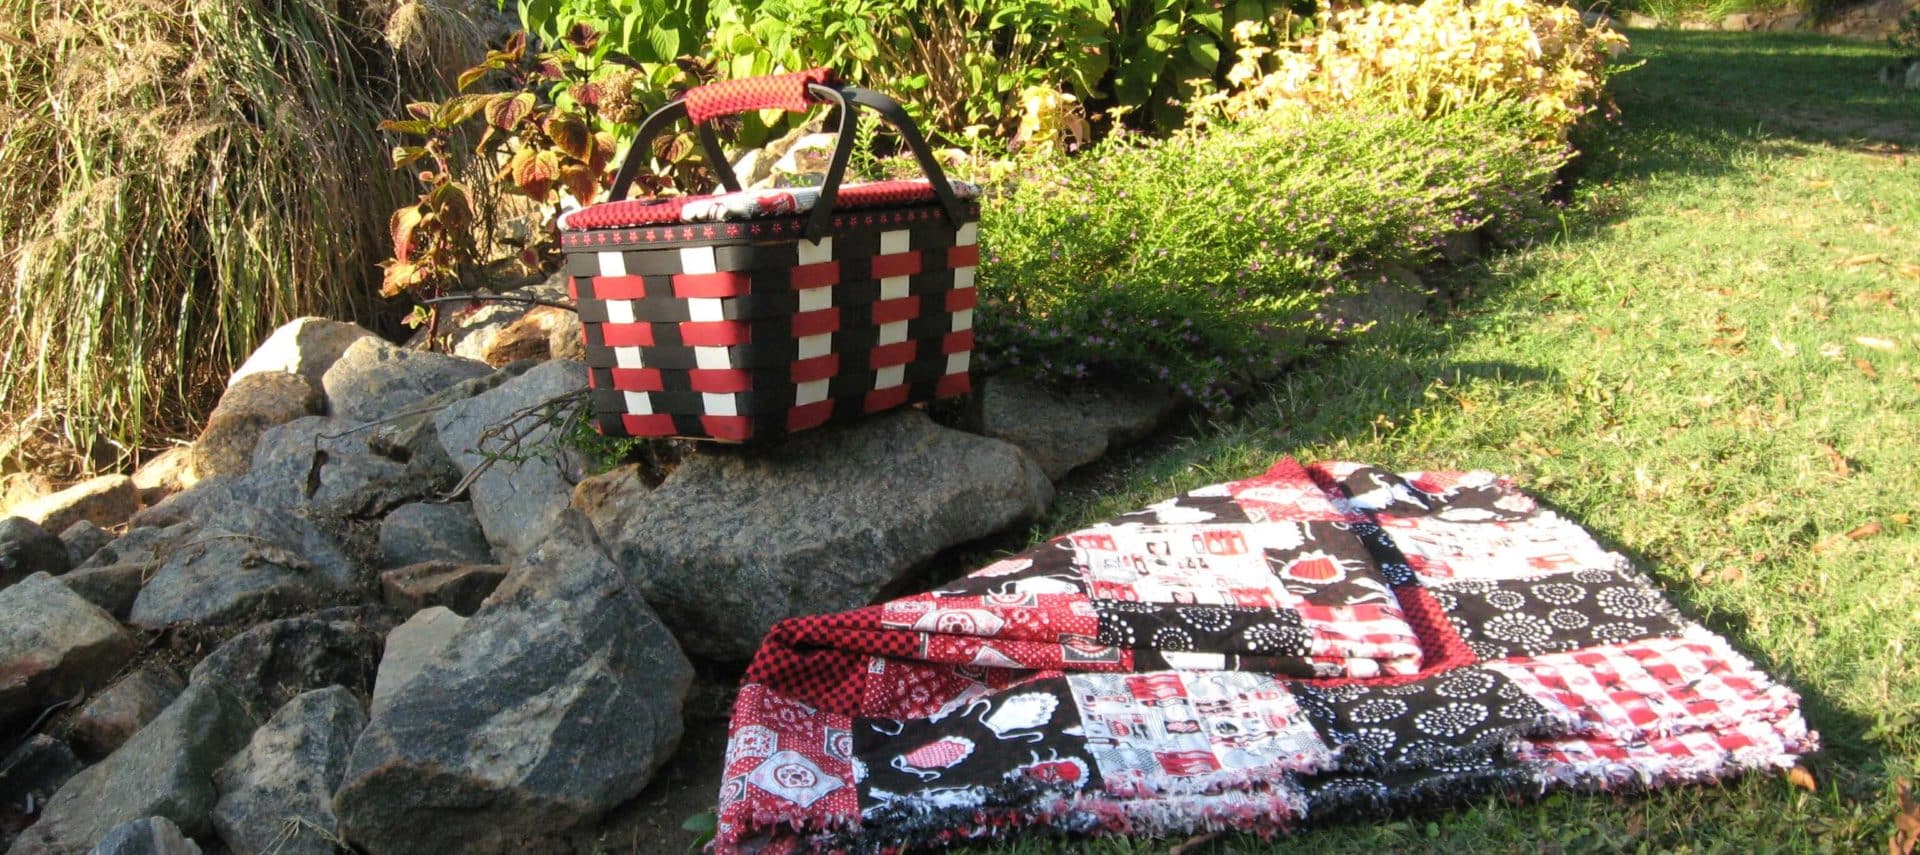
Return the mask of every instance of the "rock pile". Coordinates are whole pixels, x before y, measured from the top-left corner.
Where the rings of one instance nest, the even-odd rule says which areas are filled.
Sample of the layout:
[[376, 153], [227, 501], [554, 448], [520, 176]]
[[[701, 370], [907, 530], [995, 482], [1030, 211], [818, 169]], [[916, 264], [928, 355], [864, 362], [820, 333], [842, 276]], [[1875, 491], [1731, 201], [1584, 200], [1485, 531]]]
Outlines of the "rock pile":
[[164, 472], [103, 479], [11, 509], [0, 525], [0, 847], [9, 853], [120, 852], [500, 852], [555, 848], [563, 836], [589, 832], [638, 793], [678, 745], [695, 659], [723, 673], [744, 663], [771, 624], [788, 616], [858, 607], [880, 596], [944, 551], [1003, 531], [1044, 511], [1061, 476], [1155, 430], [1180, 404], [1152, 390], [1091, 389], [1063, 395], [1014, 380], [990, 380], [968, 409], [939, 421], [910, 409], [750, 448], [705, 447], [689, 450], [663, 481], [631, 466], [598, 475], [559, 417], [587, 384], [572, 325], [548, 312], [520, 309], [465, 320], [454, 356], [392, 345], [353, 325], [305, 318], [278, 330], [237, 372], [198, 442], [163, 459]]

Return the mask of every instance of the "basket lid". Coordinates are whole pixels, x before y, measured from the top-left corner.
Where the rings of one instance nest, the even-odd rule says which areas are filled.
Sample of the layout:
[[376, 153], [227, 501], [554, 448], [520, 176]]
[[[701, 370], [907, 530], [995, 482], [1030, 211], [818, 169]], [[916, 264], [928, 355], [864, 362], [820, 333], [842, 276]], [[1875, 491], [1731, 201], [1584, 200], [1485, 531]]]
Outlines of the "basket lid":
[[[557, 223], [563, 232], [662, 224], [724, 222], [770, 217], [791, 216], [811, 211], [821, 196], [820, 187], [789, 187], [747, 190], [706, 195], [619, 201], [594, 205], [562, 215]], [[840, 188], [834, 203], [835, 210], [886, 207], [898, 207], [937, 203], [936, 193], [926, 178], [849, 184]], [[978, 198], [979, 188], [965, 181], [952, 181], [955, 196], [964, 200]]]

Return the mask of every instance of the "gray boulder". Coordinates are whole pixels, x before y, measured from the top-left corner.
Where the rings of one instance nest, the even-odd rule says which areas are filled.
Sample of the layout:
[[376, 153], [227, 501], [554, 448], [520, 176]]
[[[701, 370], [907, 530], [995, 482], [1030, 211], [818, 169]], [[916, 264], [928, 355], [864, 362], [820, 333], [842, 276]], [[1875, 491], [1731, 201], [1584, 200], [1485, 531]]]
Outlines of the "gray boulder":
[[637, 794], [676, 745], [681, 733], [681, 705], [691, 680], [691, 667], [663, 625], [607, 556], [580, 515], [566, 512], [548, 527], [548, 537], [528, 554], [477, 614], [463, 623], [440, 657], [428, 663], [376, 711], [355, 747], [334, 807], [350, 841], [371, 853], [538, 851]]
[[462, 381], [418, 403], [414, 414], [396, 418], [369, 428], [367, 438], [368, 447], [377, 454], [426, 470], [448, 472], [448, 484], [458, 480], [461, 474], [438, 441], [435, 420], [440, 410], [451, 404], [493, 389], [532, 368], [537, 362], [522, 361], [503, 366], [487, 376]]
[[372, 332], [353, 324], [314, 317], [303, 317], [291, 321], [277, 329], [258, 347], [229, 379], [230, 386], [251, 375], [264, 372], [293, 373], [319, 384], [327, 371], [353, 343], [363, 339], [377, 338]]
[[62, 531], [80, 519], [87, 519], [101, 526], [116, 526], [128, 521], [139, 508], [138, 494], [131, 479], [124, 475], [103, 475], [80, 483], [56, 493], [23, 503], [13, 508], [11, 514], [32, 520], [48, 531]]
[[199, 479], [193, 471], [191, 446], [172, 446], [141, 462], [131, 477], [143, 508], [157, 504], [166, 498], [189, 487]]
[[10, 585], [34, 573], [42, 572], [57, 575], [67, 572], [73, 563], [62, 541], [35, 522], [23, 517], [8, 517], [0, 520], [0, 589]]
[[434, 606], [445, 606], [462, 615], [471, 615], [479, 608], [482, 602], [503, 580], [508, 570], [505, 565], [485, 564], [462, 564], [451, 562], [425, 562], [381, 573], [382, 600], [389, 606], [407, 613]]
[[115, 534], [101, 528], [90, 520], [81, 520], [75, 522], [59, 533], [59, 539], [63, 546], [70, 565], [74, 567], [81, 566], [97, 551], [115, 540]]
[[1053, 495], [1048, 477], [1033, 460], [1010, 443], [939, 427], [918, 410], [907, 410], [797, 435], [780, 444], [748, 450], [700, 454], [687, 459], [655, 490], [634, 479], [625, 495], [604, 496], [595, 506], [593, 521], [615, 556], [693, 655], [736, 662], [748, 660], [774, 622], [793, 616], [839, 611], [864, 605], [896, 580], [943, 549], [992, 534], [1042, 511]]
[[[42, 734], [33, 734], [0, 759], [0, 805], [25, 807], [25, 803], [42, 804], [68, 780], [84, 768], [84, 764], [64, 741]], [[0, 840], [4, 840], [5, 830], [0, 830]]]
[[300, 693], [335, 685], [344, 686], [365, 697], [371, 690], [385, 635], [391, 624], [380, 612], [365, 608], [340, 608], [264, 623], [228, 640], [194, 667], [189, 681], [219, 685], [239, 699], [254, 717], [264, 717]]
[[1014, 444], [1033, 457], [1050, 479], [1057, 480], [1077, 467], [1098, 460], [1110, 450], [1139, 441], [1164, 424], [1180, 407], [1180, 397], [1163, 389], [1092, 384], [1083, 384], [1070, 390], [1051, 389], [1035, 381], [1010, 375], [1002, 375], [984, 379], [976, 399], [980, 410], [980, 433]]
[[37, 573], [0, 591], [0, 731], [7, 731], [10, 725], [27, 723], [49, 705], [105, 684], [138, 650], [141, 645], [108, 614], [45, 573]]
[[9, 854], [81, 852], [101, 842], [118, 824], [157, 815], [171, 821], [189, 836], [204, 836], [211, 831], [210, 814], [216, 800], [212, 773], [246, 742], [258, 720], [248, 715], [239, 700], [218, 686], [193, 683], [156, 718], [107, 759], [77, 774], [51, 798], [39, 820], [17, 839]]
[[139, 593], [130, 611], [130, 623], [154, 630], [179, 623], [221, 624], [242, 620], [264, 610], [317, 606], [341, 599], [359, 584], [361, 574], [338, 545], [310, 521], [289, 511], [247, 506], [230, 506], [226, 514], [176, 546]]
[[192, 465], [195, 475], [200, 478], [243, 474], [251, 468], [255, 449], [262, 435], [268, 428], [303, 417], [322, 414], [327, 403], [316, 383], [297, 373], [262, 372], [236, 380], [231, 384], [210, 416], [208, 423], [192, 447]]
[[220, 795], [212, 817], [220, 837], [239, 855], [256, 855], [270, 852], [279, 855], [334, 855], [338, 824], [331, 806], [331, 795], [343, 775], [352, 744], [368, 721], [360, 702], [345, 688], [337, 686], [303, 693], [287, 703], [253, 734], [250, 744], [217, 771], [213, 779]]
[[379, 665], [371, 701], [371, 712], [377, 716], [384, 712], [407, 684], [430, 664], [444, 659], [448, 646], [468, 620], [445, 607], [429, 607], [419, 611], [389, 632]]
[[126, 620], [151, 567], [142, 563], [130, 562], [76, 570], [59, 577], [59, 582], [89, 602], [106, 611], [118, 620]]
[[97, 759], [111, 754], [167, 707], [184, 689], [185, 683], [171, 667], [159, 662], [152, 662], [120, 678], [104, 690], [95, 694], [70, 720], [71, 738], [75, 746], [87, 756]]
[[449, 503], [413, 503], [396, 508], [382, 520], [379, 535], [379, 549], [383, 568], [401, 567], [432, 561], [481, 564], [493, 561], [492, 551], [469, 502]]
[[[475, 515], [499, 559], [511, 563], [545, 537], [550, 525], [568, 505], [574, 483], [584, 474], [580, 458], [553, 426], [542, 421], [541, 404], [584, 390], [588, 382], [585, 367], [578, 362], [552, 361], [537, 366], [491, 390], [450, 405], [434, 419], [439, 443], [464, 476], [485, 467], [470, 483], [469, 491]], [[517, 447], [492, 434], [498, 430], [519, 436]]]
[[201, 855], [202, 851], [196, 843], [184, 836], [179, 827], [164, 817], [157, 816], [126, 822], [114, 827], [88, 855]]
[[413, 409], [423, 400], [461, 381], [486, 375], [493, 369], [484, 363], [438, 353], [404, 348], [371, 338], [355, 341], [327, 371], [321, 380], [332, 415], [359, 423], [375, 421]]

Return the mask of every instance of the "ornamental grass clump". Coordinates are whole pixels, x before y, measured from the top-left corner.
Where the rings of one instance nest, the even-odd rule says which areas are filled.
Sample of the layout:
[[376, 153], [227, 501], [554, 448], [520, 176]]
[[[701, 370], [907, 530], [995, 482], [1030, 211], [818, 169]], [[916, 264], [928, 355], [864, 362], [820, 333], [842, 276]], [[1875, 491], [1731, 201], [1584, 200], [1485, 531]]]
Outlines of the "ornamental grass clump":
[[0, 187], [0, 282], [5, 290], [0, 340], [0, 432], [35, 431], [79, 448], [128, 455], [144, 433], [180, 433], [209, 408], [233, 366], [277, 324], [303, 314], [363, 318], [386, 244], [386, 219], [406, 185], [387, 170], [387, 146], [374, 125], [394, 108], [394, 92], [424, 85], [382, 40], [376, 6], [318, 0], [0, 0]]
[[1496, 219], [1512, 223], [1542, 213], [1544, 194], [1564, 157], [1558, 146], [1541, 146], [1529, 132], [1533, 120], [1517, 105], [1488, 102], [1426, 119], [1366, 104], [1330, 105], [1310, 123], [1218, 122], [1163, 138], [1111, 137], [1081, 157], [1043, 161], [983, 212], [981, 244], [989, 251], [981, 272], [980, 352], [989, 364], [1068, 381], [1100, 373], [1167, 385], [1214, 409], [1226, 406], [1231, 389], [1293, 357], [1330, 329], [1314, 316], [1324, 298], [1390, 266], [1418, 266], [1432, 258], [1445, 234]]

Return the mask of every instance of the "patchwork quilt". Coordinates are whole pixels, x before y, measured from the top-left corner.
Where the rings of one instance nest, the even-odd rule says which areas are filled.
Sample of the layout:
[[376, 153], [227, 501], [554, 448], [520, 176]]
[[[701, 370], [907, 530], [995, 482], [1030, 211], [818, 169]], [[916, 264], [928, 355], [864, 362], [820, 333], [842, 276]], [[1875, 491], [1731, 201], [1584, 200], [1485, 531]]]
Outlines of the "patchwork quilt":
[[1287, 459], [1259, 477], [1208, 487], [1058, 538], [927, 593], [839, 614], [792, 619], [774, 627], [747, 673], [733, 711], [715, 847], [719, 852], [888, 851], [1009, 833], [1180, 835], [1227, 828], [1274, 834], [1322, 817], [1442, 803], [1489, 793], [1529, 796], [1557, 788], [1616, 790], [1715, 780], [1745, 771], [1788, 766], [1817, 746], [1791, 690], [1773, 681], [1717, 636], [1683, 617], [1624, 558], [1490, 472], [1392, 472], [1348, 462], [1304, 466]]

